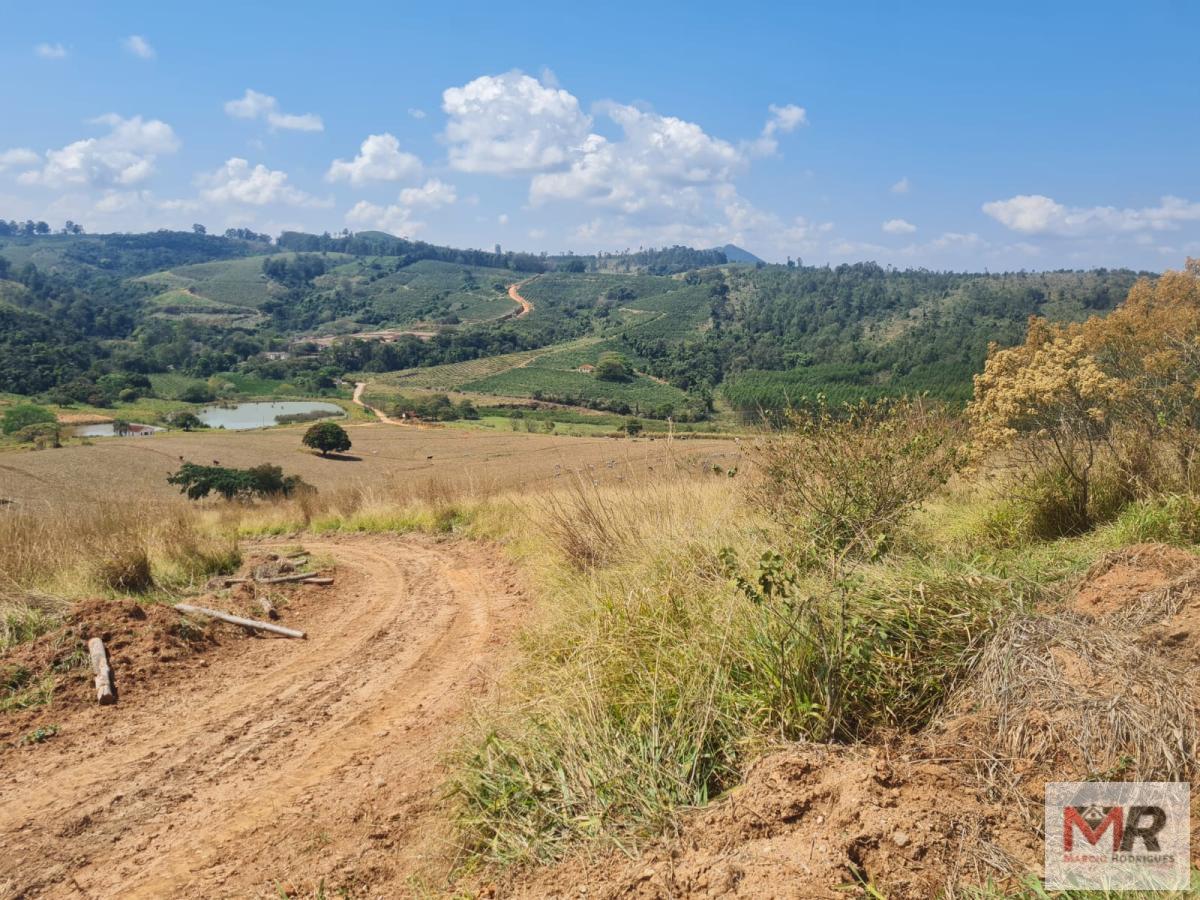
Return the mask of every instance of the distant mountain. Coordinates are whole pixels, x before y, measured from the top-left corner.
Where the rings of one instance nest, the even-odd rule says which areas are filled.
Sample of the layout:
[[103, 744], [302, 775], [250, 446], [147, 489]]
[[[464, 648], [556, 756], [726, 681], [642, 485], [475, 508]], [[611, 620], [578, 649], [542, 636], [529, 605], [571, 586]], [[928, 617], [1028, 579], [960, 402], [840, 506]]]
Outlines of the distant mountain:
[[726, 258], [729, 263], [739, 263], [756, 264], [766, 262], [753, 254], [733, 244], [727, 244], [718, 249], [725, 254]]

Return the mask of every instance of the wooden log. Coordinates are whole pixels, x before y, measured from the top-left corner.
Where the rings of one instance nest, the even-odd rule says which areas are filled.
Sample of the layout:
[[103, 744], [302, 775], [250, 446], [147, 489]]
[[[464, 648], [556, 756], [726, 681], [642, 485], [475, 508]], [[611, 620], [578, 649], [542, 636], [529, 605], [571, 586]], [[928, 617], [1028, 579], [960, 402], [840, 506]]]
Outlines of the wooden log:
[[267, 617], [272, 620], [277, 619], [279, 614], [271, 600], [265, 596], [256, 597], [256, 603]]
[[100, 705], [110, 705], [116, 703], [116, 696], [107, 651], [102, 640], [98, 637], [88, 640], [88, 649], [92, 667], [95, 674], [95, 684], [97, 696], [97, 700]]
[[314, 576], [303, 580], [301, 583], [315, 585], [332, 585], [334, 582], [334, 578], [326, 576]]
[[[272, 577], [255, 579], [259, 584], [274, 584], [292, 582], [311, 581], [320, 578], [316, 573], [310, 572], [306, 573], [294, 573]], [[318, 581], [315, 583], [332, 583], [332, 578], [327, 581]]]
[[226, 588], [241, 584], [246, 583], [251, 579], [235, 577], [231, 577], [223, 579], [223, 583]]
[[185, 604], [176, 604], [173, 608], [182, 613], [199, 614], [248, 629], [268, 632], [291, 638], [304, 639], [306, 636], [305, 632], [266, 622], [235, 616], [212, 609]]

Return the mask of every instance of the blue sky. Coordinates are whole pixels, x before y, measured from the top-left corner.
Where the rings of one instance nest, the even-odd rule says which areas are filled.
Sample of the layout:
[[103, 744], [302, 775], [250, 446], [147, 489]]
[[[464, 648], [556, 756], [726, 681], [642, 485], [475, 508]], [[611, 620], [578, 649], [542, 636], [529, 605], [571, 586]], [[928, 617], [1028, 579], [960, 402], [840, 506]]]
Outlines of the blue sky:
[[0, 217], [79, 221], [91, 231], [179, 227], [331, 230], [375, 228], [452, 245], [583, 252], [675, 243], [710, 246], [732, 241], [774, 261], [797, 256], [810, 264], [871, 259], [900, 266], [988, 270], [1099, 266], [1178, 267], [1188, 254], [1200, 257], [1200, 4], [1175, 3], [835, 4], [780, 3], [420, 4], [74, 2], [8, 5], [0, 48], [7, 73], [0, 103]]

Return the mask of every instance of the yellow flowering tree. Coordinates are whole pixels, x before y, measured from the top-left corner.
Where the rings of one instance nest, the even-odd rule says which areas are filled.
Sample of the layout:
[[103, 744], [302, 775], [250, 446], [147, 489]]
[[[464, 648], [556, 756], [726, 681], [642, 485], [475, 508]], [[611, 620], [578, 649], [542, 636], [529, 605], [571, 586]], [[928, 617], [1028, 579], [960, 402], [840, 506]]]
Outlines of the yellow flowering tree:
[[974, 398], [967, 410], [977, 452], [1014, 448], [1028, 472], [1060, 471], [1070, 482], [1078, 521], [1086, 522], [1094, 470], [1100, 460], [1111, 460], [1131, 490], [1156, 485], [1155, 462], [1161, 448], [1170, 447], [1185, 484], [1192, 485], [1192, 468], [1200, 453], [1200, 261], [1189, 259], [1185, 270], [1137, 282], [1123, 305], [1105, 318], [1094, 317], [1081, 324], [1058, 325], [1032, 317], [1024, 344], [1011, 348], [991, 347], [984, 371], [975, 378]]

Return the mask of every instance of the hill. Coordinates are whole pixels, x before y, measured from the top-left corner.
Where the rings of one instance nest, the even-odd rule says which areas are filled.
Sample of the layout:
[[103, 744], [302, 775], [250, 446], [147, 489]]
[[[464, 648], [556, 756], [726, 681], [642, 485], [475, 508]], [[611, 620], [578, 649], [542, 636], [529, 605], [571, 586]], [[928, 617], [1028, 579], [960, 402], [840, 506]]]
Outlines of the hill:
[[[783, 408], [822, 393], [835, 400], [923, 391], [958, 403], [965, 398], [990, 342], [1014, 343], [1030, 314], [1068, 321], [1113, 308], [1138, 275], [1127, 271], [976, 274], [884, 269], [871, 263], [826, 267], [768, 265], [735, 245], [709, 250], [673, 247], [588, 256], [548, 256], [444, 247], [373, 231], [335, 236], [284, 232], [275, 242], [251, 232], [232, 231], [222, 236], [175, 232], [128, 235], [37, 235], [0, 238], [0, 265], [10, 314], [23, 316], [6, 345], [43, 361], [22, 374], [10, 366], [0, 389], [28, 394], [55, 392], [58, 399], [103, 397], [102, 380], [114, 385], [130, 373], [206, 379], [218, 372], [245, 375], [250, 381], [331, 387], [339, 377], [395, 373], [386, 382], [501, 397], [535, 399], [624, 413], [692, 419], [735, 411], [746, 417]], [[605, 379], [594, 374], [603, 353], [617, 357], [624, 376]], [[464, 377], [470, 362], [482, 361], [486, 376]], [[518, 284], [520, 303], [508, 293]]]
[[720, 250], [725, 256], [729, 263], [765, 264], [765, 261], [753, 254], [733, 244], [725, 244]]

